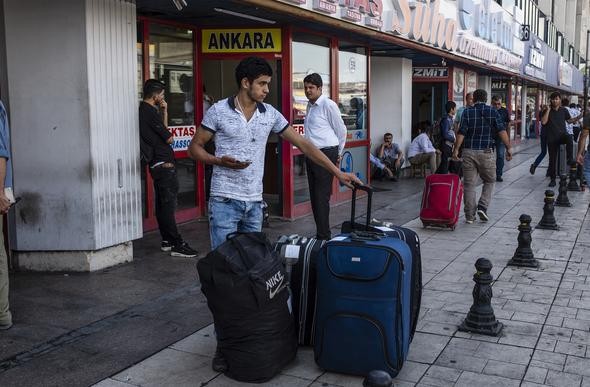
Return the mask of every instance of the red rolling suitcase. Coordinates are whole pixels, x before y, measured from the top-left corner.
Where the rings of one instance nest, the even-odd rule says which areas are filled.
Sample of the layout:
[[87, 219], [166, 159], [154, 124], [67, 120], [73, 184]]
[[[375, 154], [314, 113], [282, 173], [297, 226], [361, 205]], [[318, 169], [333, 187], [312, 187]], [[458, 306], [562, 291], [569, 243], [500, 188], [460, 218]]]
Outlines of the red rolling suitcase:
[[434, 174], [426, 177], [421, 206], [420, 217], [424, 227], [431, 226], [447, 227], [454, 230], [458, 221], [463, 195], [463, 185], [458, 175], [454, 174]]

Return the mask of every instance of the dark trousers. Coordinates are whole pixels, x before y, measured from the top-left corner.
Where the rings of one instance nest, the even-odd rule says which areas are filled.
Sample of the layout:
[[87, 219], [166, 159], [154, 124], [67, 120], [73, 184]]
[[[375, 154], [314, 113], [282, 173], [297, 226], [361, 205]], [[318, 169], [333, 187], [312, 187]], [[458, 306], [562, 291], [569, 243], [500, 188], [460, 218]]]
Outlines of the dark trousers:
[[559, 146], [562, 144], [566, 144], [566, 161], [569, 166], [573, 163], [573, 141], [572, 137], [566, 133], [564, 133], [552, 138], [548, 138], [547, 144], [548, 150], [549, 160], [549, 164], [548, 168], [549, 176], [552, 180], [556, 179], [558, 165], [557, 164], [557, 158], [559, 150]]
[[178, 180], [175, 168], [156, 168], [149, 169], [153, 179], [155, 195], [155, 207], [156, 217], [161, 235], [163, 241], [167, 241], [176, 246], [182, 242], [182, 239], [178, 232], [176, 223], [175, 216], [179, 186]]
[[[306, 165], [311, 204], [317, 231], [317, 239], [330, 239], [331, 235], [329, 222], [330, 204], [329, 202], [332, 190], [333, 175], [321, 166], [306, 158]], [[320, 149], [335, 165], [338, 157], [338, 146], [325, 148]]]
[[547, 151], [547, 137], [546, 135], [542, 133], [540, 137], [540, 143], [541, 151], [540, 153], [534, 162], [535, 167], [538, 167], [539, 165], [546, 155]]
[[449, 159], [451, 158], [452, 154], [452, 146], [448, 145], [449, 144], [444, 143], [441, 148], [441, 161], [439, 166], [436, 172], [438, 174], [447, 174], [449, 171]]

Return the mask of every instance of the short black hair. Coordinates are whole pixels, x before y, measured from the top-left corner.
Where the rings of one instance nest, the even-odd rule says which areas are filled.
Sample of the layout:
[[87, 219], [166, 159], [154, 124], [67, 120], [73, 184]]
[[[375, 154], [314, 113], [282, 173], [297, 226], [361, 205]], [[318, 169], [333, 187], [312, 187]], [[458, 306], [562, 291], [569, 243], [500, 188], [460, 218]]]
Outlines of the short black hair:
[[565, 98], [563, 98], [561, 102], [562, 105], [564, 106], [568, 106], [569, 104], [569, 99]]
[[238, 88], [240, 88], [242, 79], [247, 78], [250, 83], [259, 77], [264, 75], [267, 76], [272, 76], [273, 72], [271, 67], [265, 59], [258, 57], [251, 56], [244, 59], [239, 63], [235, 70], [235, 75]]
[[166, 87], [164, 83], [158, 80], [154, 79], [149, 79], [145, 81], [143, 89], [143, 98], [146, 99], [152, 98], [153, 96], [161, 93]]
[[445, 107], [447, 113], [450, 113], [452, 109], [456, 108], [456, 103], [453, 101], [447, 101]]
[[551, 93], [549, 98], [552, 99], [554, 99], [559, 97], [561, 100], [561, 94], [559, 92], [555, 91], [556, 92]]
[[492, 100], [491, 98], [492, 102], [502, 101], [501, 100], [501, 98], [497, 95], [492, 96]]
[[316, 86], [317, 87], [321, 87], [323, 86], [323, 82], [321, 76], [317, 73], [313, 73], [306, 76], [303, 81], [305, 83], [310, 83]]
[[474, 103], [482, 102], [485, 103], [487, 102], [487, 91], [482, 89], [478, 89], [473, 92]]
[[393, 139], [393, 134], [388, 132], [389, 133], [385, 133], [383, 137], [385, 138], [386, 137], [391, 136]]

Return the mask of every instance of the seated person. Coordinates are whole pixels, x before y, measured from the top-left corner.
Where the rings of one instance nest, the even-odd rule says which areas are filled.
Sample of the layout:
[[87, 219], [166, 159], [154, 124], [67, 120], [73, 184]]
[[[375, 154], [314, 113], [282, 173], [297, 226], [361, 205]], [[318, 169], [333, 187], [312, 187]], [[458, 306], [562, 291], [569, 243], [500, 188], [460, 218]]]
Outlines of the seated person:
[[376, 157], [371, 154], [369, 154], [369, 159], [370, 163], [376, 167], [377, 169], [375, 173], [374, 174], [374, 178], [380, 180], [382, 180], [383, 176], [387, 176], [390, 180], [395, 181], [397, 181], [397, 178], [395, 178], [393, 172], [380, 160]]
[[378, 151], [377, 156], [382, 163], [386, 165], [389, 170], [393, 172], [395, 176], [392, 180], [397, 181], [401, 172], [401, 168], [404, 162], [403, 153], [399, 145], [393, 142], [393, 135], [390, 133], [386, 133], [384, 136], [384, 143], [380, 147]]
[[436, 150], [433, 145], [430, 138], [432, 129], [430, 126], [422, 124], [419, 128], [420, 134], [411, 142], [408, 153], [408, 159], [412, 165], [420, 165], [428, 162], [432, 174], [436, 171], [440, 162], [439, 153], [440, 151]]

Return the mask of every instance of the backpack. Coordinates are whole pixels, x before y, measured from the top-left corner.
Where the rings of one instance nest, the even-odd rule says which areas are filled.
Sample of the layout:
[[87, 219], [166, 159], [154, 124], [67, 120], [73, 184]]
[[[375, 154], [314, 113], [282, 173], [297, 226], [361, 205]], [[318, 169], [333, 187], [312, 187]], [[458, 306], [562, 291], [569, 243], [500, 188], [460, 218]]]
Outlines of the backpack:
[[432, 132], [432, 143], [435, 149], [441, 150], [442, 149], [443, 141], [443, 137], [441, 131], [441, 122], [443, 118], [436, 120], [433, 125]]
[[274, 251], [265, 234], [260, 232], [230, 234], [227, 240], [198, 262], [197, 266], [201, 287], [213, 316], [219, 349], [229, 365], [225, 375], [239, 381], [260, 383], [270, 380], [296, 357], [297, 343], [294, 321], [291, 309], [287, 274], [282, 260]]

